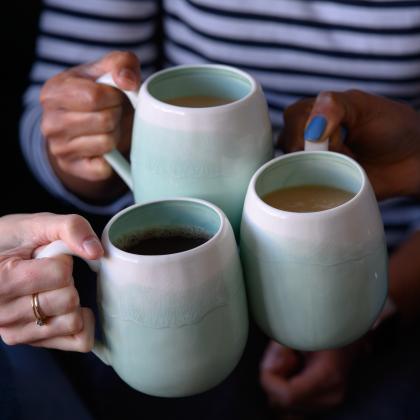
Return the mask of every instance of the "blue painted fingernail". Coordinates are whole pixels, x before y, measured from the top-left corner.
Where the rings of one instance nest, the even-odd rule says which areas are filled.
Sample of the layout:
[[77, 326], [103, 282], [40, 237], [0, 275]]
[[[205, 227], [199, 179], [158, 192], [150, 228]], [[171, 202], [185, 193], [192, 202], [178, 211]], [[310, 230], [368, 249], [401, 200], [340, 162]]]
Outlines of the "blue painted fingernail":
[[326, 127], [327, 123], [327, 121], [325, 117], [319, 115], [314, 117], [313, 117], [309, 124], [305, 130], [304, 135], [304, 140], [307, 141], [318, 141], [322, 136]]

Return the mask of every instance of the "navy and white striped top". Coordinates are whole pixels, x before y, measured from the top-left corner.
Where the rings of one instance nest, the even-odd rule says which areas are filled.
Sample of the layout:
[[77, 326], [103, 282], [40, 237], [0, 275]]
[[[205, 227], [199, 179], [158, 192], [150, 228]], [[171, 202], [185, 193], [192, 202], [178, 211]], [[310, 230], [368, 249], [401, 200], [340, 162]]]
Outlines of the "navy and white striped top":
[[[112, 214], [132, 201], [130, 193], [108, 206], [97, 206], [84, 202], [63, 187], [49, 165], [40, 129], [41, 108], [39, 102], [39, 91], [45, 80], [70, 66], [97, 59], [111, 50], [132, 50], [140, 57], [144, 77], [156, 70], [161, 62], [167, 65], [214, 62], [237, 66], [254, 75], [263, 86], [269, 105], [273, 125], [280, 127], [282, 123], [282, 111], [291, 103], [303, 97], [314, 96], [321, 90], [342, 90], [355, 88], [406, 101], [414, 107], [420, 108], [420, 1], [361, 0], [148, 0], [45, 0], [40, 19], [40, 30], [37, 42], [37, 59], [31, 71], [31, 83], [24, 97], [25, 110], [21, 124], [21, 143], [24, 155], [35, 175], [50, 192], [71, 202], [84, 210], [104, 214]], [[414, 200], [403, 202], [395, 200], [384, 205], [383, 213], [384, 221], [391, 228], [390, 245], [400, 242], [402, 235], [420, 226], [419, 203]], [[163, 28], [163, 35], [159, 43], [157, 36]]]

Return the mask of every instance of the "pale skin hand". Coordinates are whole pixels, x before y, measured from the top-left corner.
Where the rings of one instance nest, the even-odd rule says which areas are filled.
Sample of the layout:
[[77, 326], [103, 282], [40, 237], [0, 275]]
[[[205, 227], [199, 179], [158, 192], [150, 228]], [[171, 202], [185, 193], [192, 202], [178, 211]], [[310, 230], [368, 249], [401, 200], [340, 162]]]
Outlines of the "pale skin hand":
[[140, 65], [136, 55], [126, 52], [112, 52], [96, 62], [77, 66], [61, 73], [52, 78], [43, 86], [40, 97], [43, 110], [41, 129], [47, 143], [47, 149], [52, 167], [65, 186], [81, 197], [99, 201], [111, 199], [122, 193], [127, 188], [102, 156], [114, 148], [127, 155], [130, 148], [133, 114], [133, 110], [124, 94], [117, 89], [103, 84], [95, 83], [95, 80], [104, 74], [110, 72], [115, 82], [121, 89], [138, 91], [140, 83]]
[[[0, 336], [7, 345], [26, 344], [64, 350], [87, 352], [92, 349], [94, 337], [94, 318], [90, 309], [80, 307], [78, 292], [75, 288], [72, 273], [72, 257], [62, 256], [52, 258], [32, 259], [35, 250], [55, 240], [61, 239], [70, 247], [75, 254], [87, 259], [95, 259], [103, 256], [103, 249], [98, 239], [87, 221], [78, 215], [56, 215], [48, 213], [39, 213], [31, 215], [11, 215], [0, 218]], [[47, 319], [45, 326], [37, 326], [31, 304], [33, 293], [38, 293], [40, 306]]]
[[[354, 90], [343, 92], [321, 92], [317, 98], [302, 100], [287, 108], [285, 112], [285, 126], [278, 144], [286, 151], [302, 150], [305, 127], [314, 116], [321, 115], [327, 119], [327, 125], [320, 141], [330, 138], [331, 142], [330, 150], [344, 153], [353, 157], [364, 167], [379, 199], [402, 195], [420, 195], [420, 116], [412, 108], [407, 105], [381, 97]], [[345, 143], [341, 142], [340, 125], [346, 126], [348, 133]]]

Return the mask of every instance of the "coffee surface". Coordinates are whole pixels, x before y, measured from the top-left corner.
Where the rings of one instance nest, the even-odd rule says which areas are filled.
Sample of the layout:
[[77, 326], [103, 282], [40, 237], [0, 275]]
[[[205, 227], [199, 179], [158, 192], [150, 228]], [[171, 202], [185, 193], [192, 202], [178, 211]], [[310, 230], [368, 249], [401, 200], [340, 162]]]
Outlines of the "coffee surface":
[[175, 228], [171, 229], [154, 229], [130, 234], [118, 239], [115, 243], [116, 246], [126, 252], [141, 255], [161, 255], [172, 254], [186, 251], [202, 245], [210, 239], [210, 235], [202, 229], [190, 228]]
[[282, 210], [293, 212], [315, 212], [330, 209], [338, 206], [350, 200], [355, 194], [344, 190], [328, 186], [314, 185], [305, 185], [301, 186], [290, 187], [276, 190], [262, 197], [263, 201], [275, 208]]
[[178, 106], [195, 108], [206, 107], [213, 107], [227, 104], [233, 102], [233, 100], [225, 98], [218, 97], [212, 96], [197, 95], [193, 96], [186, 96], [178, 97], [170, 99], [163, 101], [169, 104]]

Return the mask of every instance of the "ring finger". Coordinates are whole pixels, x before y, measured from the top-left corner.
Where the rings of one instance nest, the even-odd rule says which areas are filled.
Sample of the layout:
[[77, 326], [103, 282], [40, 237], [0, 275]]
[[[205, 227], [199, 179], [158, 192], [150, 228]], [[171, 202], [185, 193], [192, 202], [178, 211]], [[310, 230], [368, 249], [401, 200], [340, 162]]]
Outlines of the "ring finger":
[[61, 336], [67, 336], [77, 334], [83, 329], [83, 321], [81, 309], [80, 307], [72, 312], [63, 315], [51, 317], [46, 319], [46, 323], [41, 326], [38, 326], [33, 318], [30, 323], [20, 324], [15, 324], [12, 326], [0, 329], [0, 331], [3, 341], [7, 344], [11, 345], [29, 343]]
[[[73, 284], [66, 287], [49, 291], [42, 292], [38, 294], [39, 307], [43, 315], [47, 318], [53, 317], [69, 313], [78, 308], [80, 301], [78, 293]], [[8, 303], [1, 306], [0, 313], [0, 325], [7, 325], [28, 323], [36, 320], [32, 306], [32, 296], [23, 296]]]

